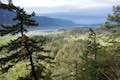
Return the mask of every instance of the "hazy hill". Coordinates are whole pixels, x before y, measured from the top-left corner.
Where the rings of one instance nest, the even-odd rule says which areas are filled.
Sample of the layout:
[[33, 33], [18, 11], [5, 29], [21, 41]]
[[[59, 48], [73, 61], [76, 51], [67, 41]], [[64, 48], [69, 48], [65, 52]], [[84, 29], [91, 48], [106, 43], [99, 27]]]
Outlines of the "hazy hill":
[[111, 8], [107, 7], [102, 7], [104, 8], [95, 8], [81, 9], [77, 9], [66, 11], [57, 12], [45, 13], [44, 14], [38, 13], [38, 15], [48, 16], [54, 18], [60, 18], [74, 21], [75, 23], [80, 24], [83, 26], [86, 25], [94, 25], [101, 24], [105, 22], [108, 15], [109, 14], [113, 13], [112, 12], [112, 6]]
[[62, 27], [67, 26], [73, 26], [78, 25], [73, 22], [69, 20], [56, 18], [52, 18], [44, 16], [37, 16], [36, 15], [35, 20], [37, 20], [37, 21], [40, 25], [40, 26], [44, 27], [53, 26], [64, 26]]
[[[73, 26], [77, 25], [73, 22], [69, 20], [56, 18], [52, 18], [44, 16], [35, 16], [34, 19], [37, 20], [37, 21], [40, 25], [42, 27], [46, 27], [50, 26], [48, 27], [53, 26], [51, 27], [56, 26]], [[0, 24], [9, 24], [13, 23], [12, 19], [15, 15], [15, 14], [11, 12], [6, 10], [1, 10], [0, 8]]]

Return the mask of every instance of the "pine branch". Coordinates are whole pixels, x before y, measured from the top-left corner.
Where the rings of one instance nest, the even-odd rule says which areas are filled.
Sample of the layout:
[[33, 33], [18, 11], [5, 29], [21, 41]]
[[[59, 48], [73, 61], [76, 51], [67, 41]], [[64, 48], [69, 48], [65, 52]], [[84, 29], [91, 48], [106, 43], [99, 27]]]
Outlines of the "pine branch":
[[12, 5], [5, 4], [1, 3], [0, 5], [0, 9], [6, 9], [10, 11], [15, 12], [14, 10], [18, 9], [17, 8], [16, 6]]
[[9, 69], [13, 67], [15, 65], [8, 65], [8, 66], [1, 69], [0, 68], [0, 72], [2, 72], [2, 74], [6, 73]]
[[12, 55], [1, 58], [0, 59], [0, 65], [5, 65], [7, 62], [15, 60], [13, 61], [17, 60], [15, 59], [21, 60], [26, 58], [26, 54], [21, 54], [22, 50], [18, 51], [13, 54]]
[[4, 45], [0, 47], [0, 51], [4, 50], [2, 49], [7, 49], [8, 52], [16, 50], [19, 48], [21, 48], [21, 41], [20, 43], [21, 38], [20, 37], [15, 40], [11, 40], [10, 43], [9, 43], [6, 45]]
[[40, 60], [38, 59], [42, 60], [49, 59], [53, 60], [54, 58], [49, 56], [39, 55], [37, 55], [37, 59]]

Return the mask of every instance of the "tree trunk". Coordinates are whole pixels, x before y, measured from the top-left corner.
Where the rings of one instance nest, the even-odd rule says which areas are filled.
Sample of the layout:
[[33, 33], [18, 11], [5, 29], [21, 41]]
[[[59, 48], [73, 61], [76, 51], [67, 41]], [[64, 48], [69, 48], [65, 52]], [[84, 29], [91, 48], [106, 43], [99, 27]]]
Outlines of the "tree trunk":
[[37, 78], [34, 65], [32, 57], [32, 53], [31, 52], [28, 48], [26, 44], [25, 47], [27, 50], [29, 56], [31, 68], [32, 68], [32, 72], [34, 79], [35, 80], [37, 80]]

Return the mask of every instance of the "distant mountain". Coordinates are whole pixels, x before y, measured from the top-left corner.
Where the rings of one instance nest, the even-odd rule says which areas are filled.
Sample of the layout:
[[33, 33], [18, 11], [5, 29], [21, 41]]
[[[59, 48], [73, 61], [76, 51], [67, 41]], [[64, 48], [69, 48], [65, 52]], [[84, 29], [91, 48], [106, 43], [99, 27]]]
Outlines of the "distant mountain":
[[12, 18], [16, 15], [14, 13], [7, 10], [4, 10], [0, 9], [0, 24], [11, 24], [12, 23], [13, 24]]
[[[59, 26], [59, 27], [62, 26], [60, 27], [69, 26], [73, 26], [77, 25], [73, 22], [69, 20], [56, 18], [52, 18], [44, 16], [36, 16], [32, 19], [34, 19], [38, 22], [41, 27], [49, 27], [47, 26], [51, 27], [56, 26], [54, 27]], [[6, 10], [1, 10], [0, 8], [0, 24], [14, 24], [14, 21], [13, 23], [12, 19], [15, 15], [15, 14], [11, 12]]]
[[69, 20], [56, 18], [52, 18], [44, 16], [36, 16], [35, 19], [39, 24], [39, 25], [43, 27], [54, 26], [63, 26], [61, 27], [69, 26], [73, 26], [78, 25], [73, 22]]
[[82, 26], [85, 25], [91, 25], [95, 24], [93, 25], [100, 24], [101, 24], [105, 22], [107, 18], [108, 14], [112, 14], [112, 6], [111, 8], [109, 7], [105, 7], [101, 8], [95, 8], [81, 9], [76, 9], [68, 11], [57, 12], [47, 13], [43, 13], [45, 14], [38, 13], [38, 15], [46, 16], [54, 18], [58, 18], [65, 19], [73, 21], [78, 24], [81, 24]]

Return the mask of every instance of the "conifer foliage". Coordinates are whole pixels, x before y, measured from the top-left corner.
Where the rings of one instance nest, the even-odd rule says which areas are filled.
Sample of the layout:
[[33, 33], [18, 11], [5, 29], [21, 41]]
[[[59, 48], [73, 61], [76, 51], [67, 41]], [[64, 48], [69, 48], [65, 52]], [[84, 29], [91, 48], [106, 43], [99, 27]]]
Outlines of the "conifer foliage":
[[[28, 15], [24, 9], [19, 7], [14, 6], [11, 0], [9, 0], [9, 3], [7, 4], [3, 4], [1, 1], [0, 8], [1, 9], [3, 9], [11, 11], [17, 15], [13, 18], [13, 21], [16, 23], [13, 25], [5, 25], [1, 24], [2, 28], [0, 30], [0, 35], [3, 36], [8, 34], [17, 35], [15, 34], [20, 33], [20, 37], [16, 38], [18, 39], [12, 40], [6, 45], [0, 46], [0, 51], [5, 50], [10, 54], [6, 55], [8, 56], [0, 57], [0, 71], [3, 73], [7, 72], [10, 68], [11, 68], [17, 63], [21, 61], [28, 60], [30, 61], [31, 71], [32, 74], [29, 75], [31, 75], [30, 79], [25, 79], [26, 80], [32, 80], [31, 77], [34, 77], [34, 80], [38, 80], [36, 75], [35, 68], [36, 70], [35, 66], [36, 67], [34, 63], [33, 55], [33, 51], [34, 53], [37, 52], [49, 52], [48, 50], [44, 50], [43, 45], [46, 40], [45, 38], [41, 37], [40, 41], [36, 41], [36, 40], [33, 39], [28, 37], [25, 33], [26, 31], [27, 33], [27, 29], [25, 28], [37, 26], [38, 25], [34, 19], [33, 18], [35, 15], [35, 13], [33, 13], [30, 15]], [[38, 55], [34, 58], [38, 60], [42, 60], [44, 61], [46, 59], [54, 59], [48, 56], [40, 55]], [[41, 78], [45, 78], [42, 76], [41, 74]], [[23, 80], [24, 80], [23, 78], [19, 78]], [[39, 42], [39, 44], [37, 43]]]
[[90, 28], [89, 30], [89, 34], [87, 42], [85, 42], [85, 46], [84, 44], [85, 48], [84, 51], [81, 57], [82, 63], [81, 64], [80, 79], [87, 80], [98, 80], [99, 78], [99, 71], [100, 67], [98, 63], [98, 58], [100, 45], [97, 41], [96, 33], [93, 31], [94, 30]]
[[104, 26], [103, 24], [104, 27], [109, 29], [112, 28], [116, 28], [120, 27], [120, 6], [118, 4], [117, 6], [113, 6], [113, 14], [112, 15], [108, 15], [108, 19], [107, 22], [105, 22]]

